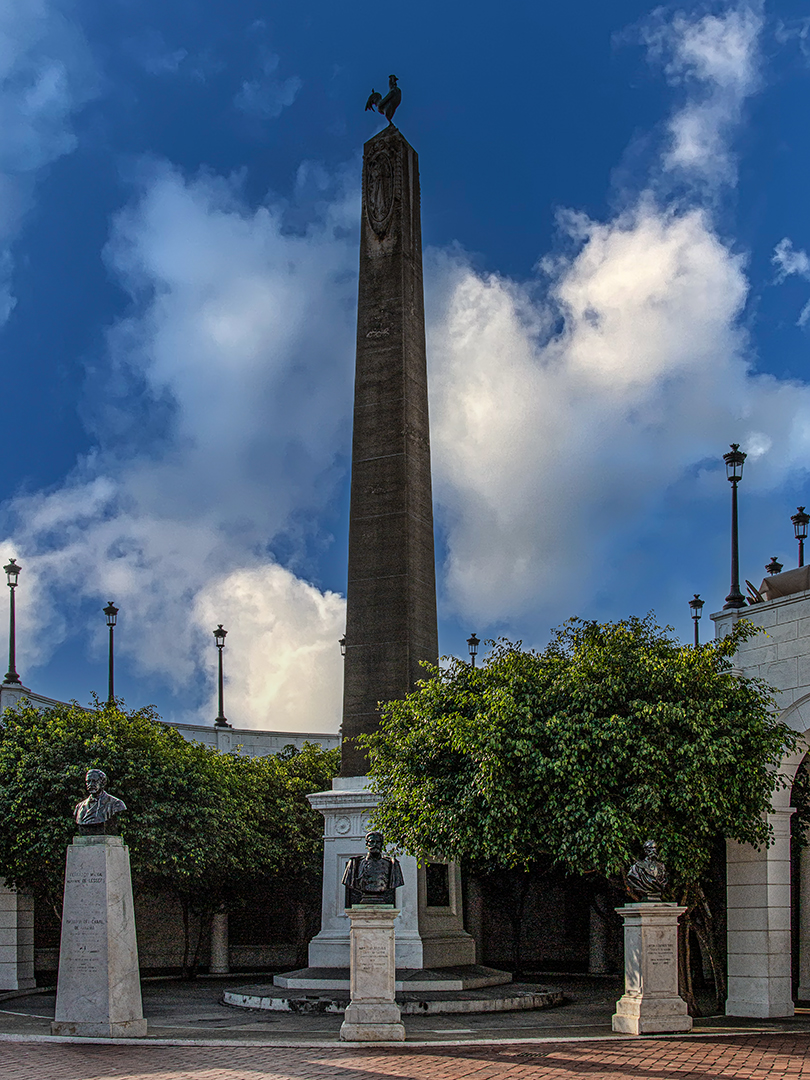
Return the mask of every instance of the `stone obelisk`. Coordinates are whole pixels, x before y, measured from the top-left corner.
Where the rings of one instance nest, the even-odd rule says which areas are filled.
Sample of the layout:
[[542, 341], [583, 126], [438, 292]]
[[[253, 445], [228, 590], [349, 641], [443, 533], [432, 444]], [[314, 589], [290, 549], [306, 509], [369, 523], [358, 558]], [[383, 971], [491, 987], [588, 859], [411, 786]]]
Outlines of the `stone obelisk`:
[[[379, 722], [379, 703], [405, 696], [425, 673], [420, 661], [437, 662], [438, 650], [418, 161], [418, 156], [393, 123], [365, 143], [364, 151], [350, 520], [342, 758], [340, 775], [333, 783], [333, 790], [308, 797], [325, 818], [324, 873], [321, 931], [309, 945], [309, 969], [274, 979], [277, 985], [333, 988], [335, 976], [322, 969], [344, 969], [339, 981], [348, 983], [350, 928], [341, 880], [347, 859], [364, 851], [364, 838], [376, 799], [367, 789], [367, 758], [356, 737], [374, 730]], [[415, 859], [401, 855], [404, 878], [396, 929], [396, 969], [417, 969], [475, 964], [475, 942], [463, 929], [459, 871], [455, 864], [432, 863], [430, 897], [424, 867], [418, 868]]]
[[438, 662], [438, 645], [425, 334], [418, 157], [398, 130], [392, 124], [366, 143], [364, 157], [350, 517], [341, 777], [365, 776], [368, 762], [355, 737], [373, 731], [379, 722], [378, 703], [403, 697], [425, 673], [421, 661]]

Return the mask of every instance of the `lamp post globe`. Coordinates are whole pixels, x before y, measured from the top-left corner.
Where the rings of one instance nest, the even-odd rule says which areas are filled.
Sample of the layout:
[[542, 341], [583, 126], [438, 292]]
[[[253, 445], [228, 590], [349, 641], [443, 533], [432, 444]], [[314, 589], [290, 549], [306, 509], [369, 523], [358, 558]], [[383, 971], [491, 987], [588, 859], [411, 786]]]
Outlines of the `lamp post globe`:
[[810, 515], [806, 514], [804, 506], [798, 506], [796, 514], [792, 515], [791, 520], [794, 527], [795, 538], [798, 542], [799, 548], [799, 567], [804, 567], [804, 542], [808, 535], [808, 523], [810, 523]]
[[689, 601], [689, 606], [691, 610], [694, 623], [694, 642], [695, 648], [699, 647], [699, 630], [698, 623], [701, 617], [703, 607], [705, 602], [701, 599], [699, 594], [694, 594], [694, 598]]
[[9, 667], [3, 681], [4, 686], [21, 685], [21, 680], [16, 670], [16, 621], [15, 592], [21, 567], [16, 563], [15, 559], [11, 558], [8, 564], [3, 568], [7, 578], [7, 582], [10, 592], [9, 625]]
[[117, 617], [119, 610], [110, 599], [108, 604], [103, 610], [109, 630], [108, 669], [108, 693], [107, 704], [111, 706], [115, 704], [114, 687], [114, 631], [117, 621]]
[[475, 667], [477, 653], [480, 642], [475, 633], [473, 632], [467, 640], [469, 654], [471, 659], [471, 666]]
[[227, 630], [223, 629], [222, 623], [213, 632], [218, 652], [218, 715], [214, 722], [215, 726], [222, 727], [229, 727], [231, 726], [224, 714], [224, 690], [223, 667], [223, 652]]
[[741, 451], [738, 444], [731, 444], [730, 452], [723, 455], [726, 468], [727, 478], [732, 485], [731, 558], [731, 587], [723, 609], [739, 609], [745, 607], [746, 601], [740, 589], [739, 582], [738, 510], [737, 505], [737, 487], [743, 475], [743, 466], [747, 455]]

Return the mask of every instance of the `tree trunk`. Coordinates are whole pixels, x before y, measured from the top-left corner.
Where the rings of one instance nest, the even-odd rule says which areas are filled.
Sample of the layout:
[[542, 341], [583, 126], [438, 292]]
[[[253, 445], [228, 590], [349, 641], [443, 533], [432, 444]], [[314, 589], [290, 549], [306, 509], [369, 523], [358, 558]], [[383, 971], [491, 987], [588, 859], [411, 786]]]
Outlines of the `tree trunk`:
[[709, 959], [711, 967], [714, 986], [715, 1000], [714, 1011], [718, 1013], [723, 1012], [727, 991], [726, 978], [721, 955], [717, 942], [714, 926], [714, 917], [702, 887], [698, 885], [696, 889], [696, 913], [698, 917], [695, 921], [694, 926], [695, 932], [702, 947]]
[[199, 926], [194, 955], [190, 972], [188, 977], [192, 979], [196, 978], [199, 970], [201, 953], [204, 939], [210, 934], [215, 909], [211, 908], [210, 910], [199, 914]]
[[183, 920], [184, 934], [184, 947], [182, 965], [182, 974], [183, 978], [190, 978], [189, 957], [190, 959], [190, 914], [189, 901], [185, 898], [180, 899]]
[[700, 1015], [694, 995], [691, 971], [691, 947], [689, 942], [691, 927], [691, 910], [688, 906], [686, 898], [682, 898], [681, 905], [687, 906], [687, 910], [679, 921], [678, 932], [678, 972], [679, 992], [687, 1004], [689, 1015], [694, 1017]]

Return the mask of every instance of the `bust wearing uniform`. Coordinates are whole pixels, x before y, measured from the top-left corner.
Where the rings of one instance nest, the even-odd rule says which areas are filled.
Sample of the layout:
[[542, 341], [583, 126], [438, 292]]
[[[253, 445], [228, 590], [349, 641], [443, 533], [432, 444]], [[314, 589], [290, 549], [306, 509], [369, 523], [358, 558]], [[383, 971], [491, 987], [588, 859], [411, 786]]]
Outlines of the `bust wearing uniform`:
[[367, 854], [354, 856], [347, 862], [342, 882], [346, 888], [346, 907], [358, 904], [395, 904], [396, 889], [404, 884], [401, 867], [395, 858], [382, 856], [383, 836], [380, 832], [369, 832], [366, 837]]

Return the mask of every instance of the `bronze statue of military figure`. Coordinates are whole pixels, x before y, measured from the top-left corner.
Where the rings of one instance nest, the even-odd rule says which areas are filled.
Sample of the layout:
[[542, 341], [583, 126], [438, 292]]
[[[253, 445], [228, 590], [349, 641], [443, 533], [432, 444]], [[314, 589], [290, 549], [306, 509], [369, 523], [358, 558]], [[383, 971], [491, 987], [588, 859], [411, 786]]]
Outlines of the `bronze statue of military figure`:
[[122, 800], [108, 794], [105, 789], [108, 776], [100, 769], [91, 769], [86, 774], [85, 782], [89, 797], [77, 804], [74, 810], [74, 818], [81, 835], [104, 834], [116, 834], [118, 830], [114, 817], [127, 808]]
[[367, 854], [354, 856], [347, 862], [342, 882], [346, 889], [346, 908], [356, 905], [380, 904], [395, 905], [396, 888], [404, 884], [400, 863], [394, 857], [384, 857], [382, 853], [384, 841], [383, 835], [378, 832], [369, 832], [366, 837]]
[[667, 871], [663, 863], [657, 858], [657, 849], [655, 841], [649, 839], [643, 844], [644, 858], [633, 864], [627, 874], [627, 882], [633, 893], [639, 895], [642, 900], [649, 902], [660, 902], [668, 881]]

